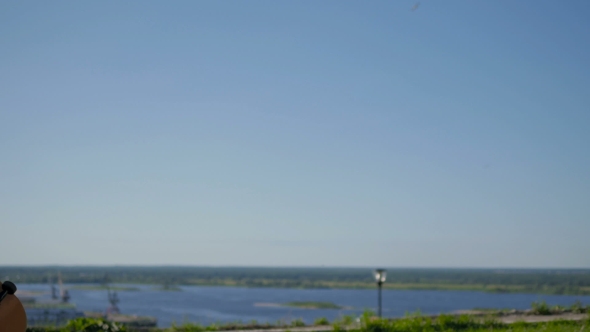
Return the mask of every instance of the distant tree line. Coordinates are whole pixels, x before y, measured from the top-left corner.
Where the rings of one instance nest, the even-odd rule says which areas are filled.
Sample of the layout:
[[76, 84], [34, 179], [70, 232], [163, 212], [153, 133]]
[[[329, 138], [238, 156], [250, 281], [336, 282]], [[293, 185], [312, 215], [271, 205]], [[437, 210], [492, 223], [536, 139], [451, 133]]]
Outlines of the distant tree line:
[[[243, 268], [221, 267], [66, 267], [54, 266], [32, 267], [15, 267], [5, 266], [0, 268], [0, 280], [9, 279], [17, 283], [46, 283], [50, 280], [55, 280], [56, 273], [60, 272], [64, 283], [89, 283], [104, 284], [106, 274], [110, 282], [117, 283], [156, 284], [167, 286], [176, 285], [205, 285], [259, 287], [313, 288], [364, 288], [373, 287], [373, 278], [371, 269], [355, 268]], [[435, 289], [480, 290], [494, 292], [520, 292], [562, 294], [590, 294], [590, 270], [529, 270], [455, 269], [389, 269], [385, 287], [403, 289]]]

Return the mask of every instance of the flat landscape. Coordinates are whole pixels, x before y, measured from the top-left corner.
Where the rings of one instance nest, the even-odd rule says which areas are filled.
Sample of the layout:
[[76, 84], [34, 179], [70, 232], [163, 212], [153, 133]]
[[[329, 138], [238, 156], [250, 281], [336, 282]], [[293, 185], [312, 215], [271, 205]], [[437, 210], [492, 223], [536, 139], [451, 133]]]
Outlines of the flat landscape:
[[[60, 273], [64, 283], [81, 284], [77, 287], [95, 287], [82, 284], [153, 284], [166, 289], [172, 289], [176, 286], [183, 285], [248, 287], [298, 288], [312, 289], [317, 288], [362, 289], [375, 288], [371, 269], [359, 268], [273, 268], [189, 267], [66, 267], [54, 266], [32, 267], [15, 267], [5, 266], [0, 268], [0, 276], [18, 283], [46, 283]], [[523, 293], [577, 295], [590, 295], [590, 269], [412, 269], [397, 268], [388, 270], [387, 280], [382, 287], [386, 289], [436, 290], [455, 290], [478, 291], [497, 293]]]

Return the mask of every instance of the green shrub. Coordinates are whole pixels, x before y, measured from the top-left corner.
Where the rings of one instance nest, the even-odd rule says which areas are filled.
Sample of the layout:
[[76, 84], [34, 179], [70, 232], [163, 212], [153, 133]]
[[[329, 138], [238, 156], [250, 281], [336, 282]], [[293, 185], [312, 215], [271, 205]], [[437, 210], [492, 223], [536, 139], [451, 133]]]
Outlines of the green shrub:
[[551, 307], [551, 313], [556, 314], [562, 313], [564, 312], [566, 308], [562, 306], [558, 305], [554, 305], [556, 306]]
[[354, 322], [355, 318], [353, 315], [343, 315], [335, 320], [334, 323], [336, 323], [345, 326], [350, 325]]
[[220, 329], [220, 325], [215, 323], [214, 323], [212, 324], [211, 324], [207, 326], [205, 326], [205, 331], [219, 331]]
[[359, 332], [436, 332], [459, 331], [472, 331], [492, 329], [497, 329], [507, 326], [492, 320], [479, 320], [467, 315], [458, 316], [448, 315], [441, 315], [435, 318], [426, 317], [417, 315], [408, 315], [404, 318], [391, 320], [385, 319], [380, 319], [376, 317], [370, 312], [366, 312], [361, 319], [361, 327]]
[[363, 329], [361, 329], [365, 332], [380, 332], [399, 331], [393, 327], [394, 323], [390, 321], [383, 319], [370, 319], [365, 325]]
[[420, 331], [424, 332], [429, 331], [433, 331], [433, 325], [431, 319], [425, 319], [422, 317], [414, 315], [416, 316], [409, 316], [406, 318], [391, 322], [391, 330], [396, 331]]
[[66, 331], [72, 331], [79, 332], [77, 331], [90, 332], [122, 332], [127, 330], [124, 326], [111, 322], [102, 319], [88, 318], [78, 318], [69, 321], [63, 330]]
[[176, 325], [174, 322], [168, 331], [172, 332], [203, 332], [207, 329], [206, 328], [199, 324], [192, 323], [188, 322], [186, 322], [181, 325]]
[[290, 325], [293, 327], [302, 327], [306, 325], [304, 321], [300, 318], [299, 318], [292, 320]]
[[581, 313], [590, 312], [588, 309], [588, 306], [584, 306], [579, 300], [572, 304], [569, 309], [574, 313]]
[[328, 319], [324, 317], [321, 317], [316, 319], [315, 318], [314, 325], [328, 325], [330, 324]]
[[550, 315], [551, 313], [551, 311], [548, 305], [545, 301], [540, 301], [542, 302], [533, 302], [532, 305], [532, 311], [534, 314], [541, 315]]
[[27, 327], [26, 332], [59, 332], [64, 331], [63, 329], [61, 330], [57, 328], [49, 327]]
[[[346, 326], [352, 324], [354, 321], [354, 317], [350, 315], [346, 315], [334, 320], [332, 325], [333, 329], [333, 332], [339, 332], [346, 331]], [[370, 315], [370, 314], [371, 313], [367, 314]]]

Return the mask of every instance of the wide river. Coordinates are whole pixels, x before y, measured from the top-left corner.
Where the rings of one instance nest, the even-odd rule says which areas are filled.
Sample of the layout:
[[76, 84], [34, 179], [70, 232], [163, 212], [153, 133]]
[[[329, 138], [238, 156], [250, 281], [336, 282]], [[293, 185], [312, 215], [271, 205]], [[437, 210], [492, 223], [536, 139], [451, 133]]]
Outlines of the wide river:
[[[120, 307], [122, 313], [157, 317], [159, 327], [168, 327], [174, 322], [179, 324], [186, 321], [208, 324], [216, 322], [248, 322], [254, 320], [261, 322], [289, 321], [296, 318], [301, 318], [307, 323], [312, 323], [315, 318], [325, 317], [331, 320], [343, 315], [360, 315], [366, 308], [376, 311], [377, 299], [377, 290], [319, 289], [244, 288], [187, 286], [181, 287], [182, 291], [162, 291], [148, 285], [119, 285], [139, 288], [139, 291], [119, 291]], [[498, 294], [469, 291], [384, 290], [383, 295], [383, 315], [395, 317], [418, 311], [424, 314], [444, 313], [462, 309], [485, 308], [508, 308], [523, 309], [530, 308], [532, 302], [544, 300], [551, 305], [570, 305], [578, 300], [585, 304], [590, 304], [590, 296], [543, 295], [527, 294]], [[106, 290], [80, 290], [69, 284], [71, 299], [79, 311], [105, 311], [109, 305]], [[321, 310], [259, 305], [272, 303], [277, 304], [286, 303], [292, 301], [316, 301], [331, 302], [351, 309], [341, 310]], [[37, 297], [39, 302], [49, 298], [49, 289], [48, 285], [18, 284], [19, 289], [25, 291], [45, 291]]]

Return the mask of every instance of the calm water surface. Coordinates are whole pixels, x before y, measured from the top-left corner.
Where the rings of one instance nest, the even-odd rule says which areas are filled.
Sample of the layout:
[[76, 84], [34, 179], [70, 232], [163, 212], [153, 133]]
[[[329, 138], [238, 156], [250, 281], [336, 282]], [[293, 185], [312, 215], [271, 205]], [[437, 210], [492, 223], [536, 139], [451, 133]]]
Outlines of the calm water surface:
[[[332, 320], [342, 315], [359, 315], [366, 309], [376, 310], [377, 290], [313, 289], [247, 288], [184, 286], [181, 291], [163, 291], [154, 289], [154, 286], [138, 285], [123, 285], [140, 288], [140, 291], [118, 291], [121, 313], [152, 316], [157, 317], [160, 328], [170, 326], [173, 322], [180, 323], [187, 321], [205, 324], [220, 322], [242, 321], [275, 322], [279, 320], [289, 321], [298, 317], [309, 323], [320, 316]], [[420, 311], [425, 314], [434, 314], [463, 309], [482, 308], [509, 308], [528, 309], [533, 301], [546, 300], [550, 305], [570, 305], [577, 300], [590, 305], [590, 296], [541, 295], [529, 294], [497, 294], [468, 291], [383, 290], [383, 316], [401, 316], [408, 312]], [[95, 290], [77, 290], [70, 285], [71, 302], [75, 303], [79, 311], [104, 311], [108, 306], [107, 292]], [[259, 307], [256, 303], [284, 303], [293, 301], [325, 301], [352, 308], [348, 310], [319, 310], [282, 307]], [[49, 298], [48, 285], [20, 284], [18, 289], [48, 291], [38, 297], [39, 301]]]

